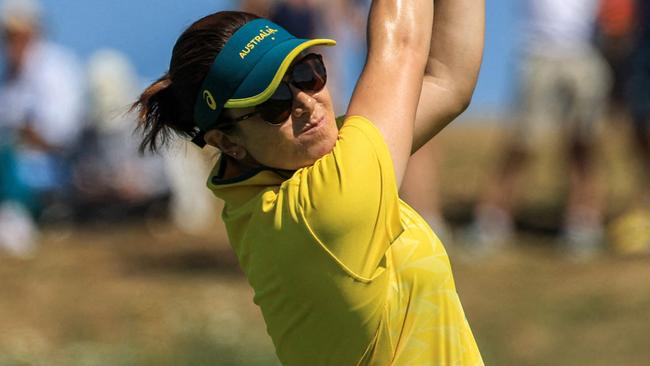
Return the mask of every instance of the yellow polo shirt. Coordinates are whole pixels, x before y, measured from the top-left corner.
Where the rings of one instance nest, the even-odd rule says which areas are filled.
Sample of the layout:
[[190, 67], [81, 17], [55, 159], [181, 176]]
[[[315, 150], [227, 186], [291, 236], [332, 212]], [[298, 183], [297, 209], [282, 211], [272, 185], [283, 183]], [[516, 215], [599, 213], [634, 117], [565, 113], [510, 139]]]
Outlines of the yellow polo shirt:
[[442, 245], [422, 218], [399, 198], [392, 161], [383, 138], [374, 125], [365, 118], [354, 116], [345, 119], [334, 149], [311, 166], [292, 172], [261, 170], [230, 180], [220, 178], [225, 166], [224, 159], [218, 163], [207, 185], [225, 202], [223, 216], [231, 244], [255, 293], [254, 302], [260, 307], [279, 359], [285, 365], [428, 365], [483, 365], [480, 355], [456, 293], [448, 259]]

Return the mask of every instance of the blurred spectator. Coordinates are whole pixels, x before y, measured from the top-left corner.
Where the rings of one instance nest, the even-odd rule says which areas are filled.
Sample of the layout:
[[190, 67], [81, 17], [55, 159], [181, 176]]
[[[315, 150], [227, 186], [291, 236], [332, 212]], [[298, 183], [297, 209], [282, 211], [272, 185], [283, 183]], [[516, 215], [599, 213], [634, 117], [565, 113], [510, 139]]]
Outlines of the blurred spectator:
[[619, 115], [624, 103], [623, 89], [629, 74], [628, 65], [630, 54], [633, 48], [634, 38], [633, 32], [635, 28], [636, 20], [636, 0], [602, 0], [598, 16], [597, 39], [597, 43], [603, 55], [607, 61], [612, 71], [612, 78], [611, 103], [614, 108], [615, 115]]
[[269, 10], [271, 5], [270, 3], [274, 0], [242, 0], [240, 3], [240, 10], [254, 14], [259, 16], [269, 18]]
[[[345, 113], [354, 88], [365, 62], [366, 50], [366, 21], [370, 3], [368, 0], [330, 0], [323, 8], [325, 14], [322, 18], [322, 31], [325, 36], [337, 40], [337, 46], [329, 48], [324, 51], [328, 58], [338, 72], [328, 80], [331, 89], [335, 89], [334, 96], [334, 103], [337, 111], [341, 114]], [[316, 36], [324, 37], [320, 33]]]
[[523, 59], [520, 81], [519, 119], [508, 144], [498, 174], [489, 183], [485, 192], [475, 210], [475, 221], [470, 232], [470, 244], [475, 245], [478, 253], [489, 252], [508, 240], [513, 231], [512, 200], [518, 176], [533, 150], [541, 148], [540, 143], [554, 129], [566, 143], [570, 175], [570, 189], [567, 207], [563, 221], [563, 243], [570, 254], [580, 258], [586, 258], [594, 255], [603, 243], [602, 217], [603, 201], [594, 172], [593, 150], [597, 133], [597, 122], [601, 117], [610, 85], [610, 75], [606, 64], [593, 45], [594, 27], [599, 5], [597, 0], [529, 0], [525, 2], [527, 13], [523, 20], [525, 27], [523, 34]]
[[626, 84], [625, 96], [632, 116], [637, 145], [641, 153], [645, 173], [642, 196], [642, 201], [646, 206], [650, 206], [650, 1], [638, 1], [637, 26], [633, 36], [633, 44], [629, 67], [629, 77]]
[[170, 205], [171, 217], [176, 227], [187, 234], [198, 235], [207, 233], [217, 225], [223, 202], [214, 196], [210, 191], [205, 189], [206, 181], [205, 177], [209, 175], [211, 170], [215, 165], [217, 153], [215, 149], [208, 148], [200, 149], [192, 143], [183, 139], [176, 139], [173, 145], [168, 152], [165, 157], [167, 175], [169, 179], [172, 192]]
[[0, 125], [2, 129], [3, 171], [10, 179], [2, 178], [3, 184], [7, 181], [17, 189], [9, 189], [14, 192], [22, 192], [17, 196], [3, 192], [0, 213], [1, 245], [13, 247], [15, 253], [27, 253], [32, 249], [36, 231], [31, 214], [40, 213], [53, 197], [58, 197], [64, 193], [68, 177], [67, 164], [68, 153], [77, 140], [83, 107], [83, 84], [78, 63], [68, 51], [59, 46], [45, 40], [41, 36], [41, 7], [33, 0], [6, 0], [1, 4], [0, 21], [5, 68], [0, 84]]
[[127, 112], [131, 103], [137, 96], [140, 89], [140, 83], [133, 67], [126, 56], [114, 50], [99, 50], [91, 56], [88, 66], [88, 89], [89, 105], [83, 139], [78, 147], [73, 170], [73, 185], [76, 191], [75, 200], [80, 219], [85, 220], [93, 219], [118, 220], [126, 218], [132, 214], [141, 214], [151, 205], [167, 195], [168, 189], [161, 156], [142, 156], [137, 153], [138, 141], [133, 137], [134, 116]]
[[316, 30], [318, 26], [317, 22], [320, 15], [319, 2], [316, 0], [280, 0], [273, 3], [270, 8], [269, 15], [269, 19], [280, 25], [297, 37], [302, 38], [314, 38]]
[[612, 222], [610, 235], [613, 247], [617, 252], [627, 254], [650, 253], [650, 1], [637, 1], [636, 16], [636, 26], [631, 38], [632, 42], [630, 57], [626, 65], [626, 75], [624, 88], [624, 99], [633, 123], [633, 135], [634, 145], [639, 154], [642, 171], [642, 180], [639, 191], [634, 197], [633, 203], [624, 214]]

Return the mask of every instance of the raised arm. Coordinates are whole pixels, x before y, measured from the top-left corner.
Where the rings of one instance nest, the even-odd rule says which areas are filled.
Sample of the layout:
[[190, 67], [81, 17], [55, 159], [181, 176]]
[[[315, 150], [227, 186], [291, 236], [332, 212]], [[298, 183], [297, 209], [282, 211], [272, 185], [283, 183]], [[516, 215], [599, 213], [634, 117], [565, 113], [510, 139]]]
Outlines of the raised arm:
[[400, 186], [407, 165], [413, 139], [413, 128], [431, 39], [433, 18], [433, 0], [373, 0], [368, 21], [368, 55], [366, 63], [350, 102], [347, 115], [360, 115], [366, 117], [376, 125], [382, 133], [388, 146], [394, 164], [397, 181]]
[[435, 11], [430, 50], [417, 112], [413, 137], [412, 153], [416, 151], [465, 110], [470, 102], [476, 83], [482, 57], [484, 38], [484, 0], [435, 0]]

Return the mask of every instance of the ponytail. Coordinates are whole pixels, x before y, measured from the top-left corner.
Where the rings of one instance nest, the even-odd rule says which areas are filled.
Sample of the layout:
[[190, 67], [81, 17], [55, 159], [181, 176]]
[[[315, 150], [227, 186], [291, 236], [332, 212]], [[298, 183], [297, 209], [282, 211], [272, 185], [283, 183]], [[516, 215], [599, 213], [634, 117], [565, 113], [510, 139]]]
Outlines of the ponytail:
[[216, 56], [235, 31], [248, 22], [260, 17], [248, 13], [236, 11], [222, 11], [207, 16], [194, 23], [182, 33], [173, 48], [169, 71], [144, 90], [136, 102], [132, 104], [131, 111], [138, 111], [138, 129], [143, 135], [139, 148], [141, 154], [146, 151], [155, 152], [167, 143], [174, 134], [191, 138], [195, 134], [194, 111], [195, 98], [202, 82]]
[[132, 105], [131, 110], [137, 110], [138, 114], [138, 124], [137, 129], [141, 132], [143, 137], [138, 149], [142, 154], [146, 151], [157, 152], [159, 148], [167, 143], [172, 135], [172, 130], [183, 135], [190, 135], [193, 129], [188, 129], [189, 125], [179, 123], [180, 114], [177, 107], [178, 103], [175, 98], [172, 86], [172, 81], [168, 73], [160, 78], [144, 90], [136, 102]]

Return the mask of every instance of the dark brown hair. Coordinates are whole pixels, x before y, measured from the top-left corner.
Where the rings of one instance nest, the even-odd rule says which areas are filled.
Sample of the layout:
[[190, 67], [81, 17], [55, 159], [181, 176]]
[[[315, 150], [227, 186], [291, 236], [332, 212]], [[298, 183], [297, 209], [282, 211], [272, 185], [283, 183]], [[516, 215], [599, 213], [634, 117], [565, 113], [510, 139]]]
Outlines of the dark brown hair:
[[193, 114], [196, 95], [208, 71], [217, 55], [231, 36], [241, 27], [247, 23], [260, 17], [249, 13], [234, 11], [224, 11], [209, 15], [195, 22], [183, 32], [176, 42], [173, 48], [169, 71], [144, 90], [137, 101], [133, 104], [132, 110], [138, 110], [138, 129], [142, 131], [143, 138], [140, 144], [140, 151], [156, 151], [167, 142], [173, 133], [187, 137], [193, 136], [195, 129]]

